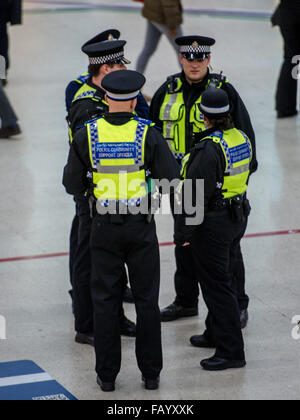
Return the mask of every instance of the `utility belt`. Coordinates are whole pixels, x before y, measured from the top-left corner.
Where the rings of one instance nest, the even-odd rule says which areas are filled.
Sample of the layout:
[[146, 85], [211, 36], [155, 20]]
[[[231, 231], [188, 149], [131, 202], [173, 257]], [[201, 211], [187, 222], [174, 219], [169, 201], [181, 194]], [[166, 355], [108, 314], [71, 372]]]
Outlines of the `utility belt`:
[[[148, 178], [147, 182], [149, 194], [141, 200], [147, 200], [147, 204], [148, 214], [143, 214], [137, 210], [135, 214], [130, 212], [130, 208], [124, 204], [116, 204], [116, 208], [113, 209], [114, 214], [98, 212], [97, 209], [97, 201], [90, 191], [89, 198], [90, 214], [92, 218], [97, 216], [106, 217], [106, 223], [119, 224], [123, 224], [127, 222], [127, 220], [131, 220], [137, 221], [146, 220], [146, 222], [150, 224], [154, 220], [154, 215], [160, 207], [161, 201], [161, 195], [157, 188], [156, 190], [155, 184], [152, 178]], [[143, 205], [146, 202], [141, 202], [140, 204], [136, 205], [136, 209], [140, 208], [143, 209]]]
[[123, 225], [127, 223], [139, 223], [137, 222], [151, 223], [153, 219], [153, 215], [152, 214], [150, 219], [149, 215], [145, 215], [139, 214], [136, 215], [130, 214], [123, 215], [119, 214], [111, 214], [101, 215], [97, 213], [96, 217], [100, 222], [100, 223], [104, 224]]
[[128, 222], [139, 222], [144, 221], [150, 224], [154, 218], [154, 209], [151, 207], [148, 214], [142, 214], [137, 212], [137, 214], [131, 214], [129, 208], [122, 208], [122, 212], [118, 212], [118, 207], [115, 214], [105, 213], [107, 214], [102, 214], [97, 211], [97, 202], [92, 196], [90, 199], [90, 204], [91, 216], [92, 218], [96, 217], [101, 219], [101, 223], [110, 224], [122, 225]]
[[205, 217], [216, 217], [224, 215], [229, 215], [233, 221], [238, 222], [242, 222], [249, 216], [251, 211], [251, 207], [248, 199], [247, 198], [246, 193], [239, 195], [226, 199], [222, 199], [215, 202], [211, 209], [205, 215]]

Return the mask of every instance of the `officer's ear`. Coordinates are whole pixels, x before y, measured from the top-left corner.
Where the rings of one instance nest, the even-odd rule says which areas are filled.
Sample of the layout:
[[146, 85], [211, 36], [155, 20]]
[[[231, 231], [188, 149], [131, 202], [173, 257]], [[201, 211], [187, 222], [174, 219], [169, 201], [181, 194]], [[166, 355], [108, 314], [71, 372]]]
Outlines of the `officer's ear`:
[[181, 64], [182, 66], [183, 64], [183, 57], [181, 53], [179, 53], [179, 60]]
[[110, 107], [111, 101], [107, 95], [105, 93], [105, 101]]
[[211, 128], [212, 126], [208, 118], [204, 115], [203, 114], [204, 120], [204, 124], [206, 129]]
[[103, 64], [102, 67], [102, 73], [105, 75], [109, 74], [111, 71], [111, 67], [107, 64]]
[[137, 98], [136, 98], [132, 100], [131, 100], [130, 104], [130, 108], [132, 112], [135, 110], [137, 103]]

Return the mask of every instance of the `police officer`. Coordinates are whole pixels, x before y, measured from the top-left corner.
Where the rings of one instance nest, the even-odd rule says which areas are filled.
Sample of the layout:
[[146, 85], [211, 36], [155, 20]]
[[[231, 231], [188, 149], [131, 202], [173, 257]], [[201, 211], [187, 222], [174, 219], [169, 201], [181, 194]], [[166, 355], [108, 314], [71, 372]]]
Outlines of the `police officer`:
[[[75, 341], [79, 343], [94, 345], [94, 339], [93, 333], [94, 325], [93, 317], [94, 318], [90, 284], [91, 271], [90, 250], [89, 241], [90, 243], [91, 222], [88, 190], [84, 195], [80, 194], [76, 194], [75, 198], [76, 204], [76, 215], [73, 222], [70, 242], [74, 249], [71, 253], [71, 270], [73, 305], [75, 320], [75, 326], [76, 334]], [[91, 43], [95, 40], [95, 38], [87, 42], [81, 49], [89, 56], [90, 62], [90, 69], [93, 74], [99, 73], [96, 82], [101, 84], [101, 81], [105, 74], [118, 69], [126, 67], [124, 63], [129, 61], [124, 58], [124, 46], [127, 42], [115, 40], [114, 36], [118, 36], [118, 31], [110, 33], [107, 31], [97, 36], [97, 40], [102, 39], [102, 41], [95, 44]], [[89, 113], [96, 112], [92, 116], [100, 115], [108, 110], [108, 106], [104, 99], [104, 91], [101, 89], [101, 100], [98, 96], [97, 91], [85, 84], [79, 91], [71, 108], [69, 119], [72, 130], [72, 136], [76, 131], [75, 126], [80, 122], [86, 121]], [[125, 317], [122, 305], [120, 305], [120, 322], [122, 335], [134, 337], [136, 333], [135, 324]], [[123, 300], [127, 290], [127, 278], [126, 271], [124, 266], [122, 278], [123, 278]], [[78, 226], [76, 226], [76, 218], [78, 221]], [[76, 228], [78, 229], [76, 238]]]
[[136, 354], [139, 368], [142, 373], [146, 389], [157, 389], [159, 385], [159, 377], [162, 367], [161, 329], [158, 302], [160, 275], [159, 249], [154, 220], [149, 212], [143, 210], [149, 199], [147, 174], [151, 171], [152, 178], [173, 180], [179, 176], [178, 165], [162, 137], [151, 122], [135, 117], [134, 110], [138, 93], [145, 83], [145, 77], [139, 73], [131, 71], [117, 71], [109, 74], [102, 80], [102, 86], [108, 92], [105, 99], [109, 105], [109, 113], [89, 123], [75, 135], [64, 172], [63, 182], [68, 193], [73, 194], [83, 193], [88, 187], [87, 170], [92, 174], [93, 195], [96, 200], [91, 236], [92, 270], [92, 293], [95, 315], [95, 341], [97, 381], [103, 391], [113, 391], [121, 362], [121, 349], [119, 317], [118, 313], [122, 292], [122, 285], [119, 279], [125, 262], [128, 266], [130, 282], [135, 302], [137, 314], [137, 327]]
[[[96, 105], [97, 100], [104, 99], [104, 92], [99, 84], [95, 87], [89, 83], [94, 81], [91, 78], [91, 74], [88, 72], [82, 74], [68, 84], [65, 94], [66, 107], [68, 114], [76, 94], [83, 85], [88, 84], [89, 88], [87, 89], [92, 92], [94, 88], [98, 91], [98, 95], [94, 95], [94, 100], [92, 104]], [[109, 29], [105, 31], [100, 33], [85, 43], [82, 48], [86, 47], [88, 45], [96, 44], [100, 42], [105, 42], [114, 40], [118, 40], [120, 37], [120, 32], [116, 29]], [[149, 107], [145, 99], [141, 93], [140, 93], [138, 97], [136, 112], [140, 117], [148, 119], [149, 117]], [[88, 100], [89, 104], [91, 105], [88, 97], [80, 99], [82, 100]], [[97, 110], [95, 110], [94, 114], [97, 114]]]
[[[72, 118], [74, 117], [69, 115], [71, 105], [77, 92], [81, 87], [85, 92], [85, 84], [91, 82], [91, 75], [88, 73], [84, 73], [69, 83], [65, 93], [66, 107], [68, 114], [67, 120], [70, 127], [69, 132], [69, 137], [71, 142], [73, 137], [74, 127], [71, 131], [71, 125], [76, 125]], [[73, 288], [73, 269], [75, 262], [76, 254], [79, 246], [78, 241], [79, 217], [76, 213], [72, 222], [70, 237], [70, 253], [69, 262], [70, 280]], [[101, 42], [106, 42], [120, 39], [120, 32], [115, 29], [109, 29], [98, 34], [86, 42], [81, 48]], [[99, 92], [95, 99], [95, 95], [86, 96], [80, 99], [80, 109], [85, 120], [86, 116], [86, 107], [94, 108], [101, 98], [104, 99], [104, 92], [99, 85], [98, 87]], [[144, 118], [149, 118], [149, 106], [141, 94], [139, 94], [138, 100], [137, 113]], [[85, 249], [88, 254], [87, 245], [88, 247], [88, 234], [86, 236], [87, 242], [83, 240], [83, 236], [80, 235], [82, 239], [81, 243], [82, 251], [79, 250], [80, 260], [83, 264], [90, 259], [84, 256]], [[124, 302], [133, 303], [133, 299], [131, 291], [127, 286], [124, 293]], [[100, 110], [96, 109], [95, 108], [93, 116], [99, 115], [100, 116], [103, 111], [102, 107]], [[77, 204], [77, 214], [82, 213]], [[69, 292], [73, 298], [73, 289]], [[92, 89], [91, 85], [88, 89], [92, 93]], [[112, 70], [119, 67], [111, 66]], [[108, 106], [103, 101], [104, 108]], [[80, 117], [80, 112], [78, 112], [78, 117]], [[87, 234], [90, 231], [87, 228]], [[83, 214], [87, 214], [86, 210]]]
[[[86, 121], [100, 116], [107, 111], [107, 105], [104, 99], [105, 94], [101, 83], [106, 74], [114, 71], [126, 69], [126, 65], [130, 64], [130, 61], [124, 57], [124, 47], [127, 41], [119, 41], [120, 32], [114, 29], [103, 32], [85, 43], [82, 47], [82, 51], [88, 55], [90, 63], [88, 70], [90, 71], [75, 80], [77, 84], [83, 83], [81, 87], [77, 90], [70, 107], [68, 119], [72, 133], [82, 126]], [[147, 103], [141, 93], [138, 96], [137, 113], [143, 118], [149, 118], [149, 108]], [[67, 108], [69, 104], [71, 95], [75, 88], [73, 82], [68, 88], [66, 98]]]
[[208, 309], [208, 315], [206, 321], [206, 330], [203, 335], [191, 337], [191, 342], [196, 341], [197, 347], [217, 348], [214, 356], [201, 362], [201, 366], [207, 370], [221, 370], [229, 368], [237, 368], [245, 366], [244, 344], [241, 330], [240, 313], [232, 270], [233, 269], [235, 249], [240, 238], [244, 220], [250, 214], [250, 207], [246, 194], [252, 156], [252, 150], [251, 143], [247, 135], [233, 126], [232, 121], [229, 115], [230, 107], [228, 96], [224, 90], [212, 88], [204, 92], [200, 106], [206, 130], [196, 134], [196, 144], [187, 158], [181, 174], [185, 180], [192, 180], [192, 185], [186, 188], [185, 182], [183, 188], [183, 195], [190, 193], [194, 202], [198, 188], [196, 181], [200, 179], [204, 179], [204, 221], [199, 225], [186, 224], [186, 217], [184, 212], [176, 219], [175, 239], [176, 245], [191, 249], [194, 259], [197, 277], [200, 283], [204, 300]]
[[[87, 72], [72, 80], [68, 85], [65, 93], [66, 107], [68, 114], [67, 120], [69, 124], [69, 137], [71, 142], [74, 131], [92, 117], [100, 116], [107, 109], [107, 105], [104, 100], [104, 92], [101, 86], [101, 78], [91, 77], [91, 73]], [[79, 219], [76, 214], [72, 223], [70, 238], [70, 257], [69, 261], [71, 285], [73, 286], [73, 270], [78, 244], [78, 237]], [[98, 34], [86, 42], [82, 47], [82, 49], [88, 46], [102, 42], [117, 41], [120, 37], [120, 32], [116, 29], [109, 29]], [[138, 101], [136, 111], [140, 117], [149, 119], [149, 107], [141, 92], [138, 97]], [[125, 59], [112, 61], [109, 56], [106, 63], [111, 63], [108, 69], [110, 71], [119, 70], [120, 63], [125, 70], [125, 63], [130, 62]], [[124, 293], [124, 302], [133, 303], [133, 297], [130, 289], [127, 286]], [[100, 72], [100, 66], [90, 65], [89, 69], [97, 76]], [[73, 103], [72, 112], [69, 111]], [[73, 296], [73, 290], [69, 293]]]
[[[181, 162], [186, 153], [190, 152], [196, 134], [204, 130], [204, 122], [202, 113], [198, 107], [203, 93], [207, 88], [212, 87], [221, 89], [228, 93], [231, 108], [231, 115], [236, 127], [243, 130], [250, 139], [253, 151], [253, 159], [251, 165], [251, 173], [257, 169], [255, 141], [255, 136], [248, 113], [244, 104], [238, 93], [224, 76], [211, 73], [209, 69], [211, 57], [211, 48], [215, 43], [215, 39], [199, 36], [185, 36], [177, 39], [176, 41], [180, 49], [180, 59], [183, 69], [182, 73], [171, 76], [158, 90], [153, 98], [150, 108], [150, 118], [163, 129], [163, 134], [179, 163]], [[199, 289], [191, 253], [189, 248], [176, 247], [175, 251], [177, 268], [175, 275], [176, 300], [162, 311], [162, 321], [171, 321], [183, 317], [198, 315], [198, 305]], [[247, 310], [249, 299], [245, 292], [244, 265], [240, 247], [238, 245], [236, 259], [236, 276], [239, 280], [239, 300], [243, 325], [246, 326], [248, 318]]]

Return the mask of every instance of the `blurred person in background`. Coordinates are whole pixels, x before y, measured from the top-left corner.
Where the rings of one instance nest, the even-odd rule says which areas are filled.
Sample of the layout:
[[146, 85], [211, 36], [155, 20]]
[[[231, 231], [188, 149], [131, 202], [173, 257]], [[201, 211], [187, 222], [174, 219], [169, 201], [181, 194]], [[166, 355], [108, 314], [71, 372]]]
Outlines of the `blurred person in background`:
[[[147, 20], [147, 25], [145, 41], [143, 49], [139, 56], [137, 63], [136, 70], [141, 73], [144, 74], [150, 58], [155, 51], [162, 35], [166, 36], [177, 54], [178, 52], [178, 47], [175, 42], [175, 39], [183, 35], [181, 25], [183, 22], [183, 10], [180, 0], [143, 0], [144, 6], [142, 10], [142, 14]], [[144, 95], [146, 99], [150, 100], [150, 98]], [[137, 2], [141, 0], [133, 0]]]
[[[6, 72], [8, 69], [10, 64], [8, 50], [9, 52], [9, 42], [7, 28], [7, 24], [16, 25], [22, 23], [22, 0], [1, 0], [0, 5], [0, 55], [4, 57], [6, 62]], [[4, 86], [6, 83], [6, 79], [2, 79]]]
[[297, 107], [298, 74], [297, 69], [297, 65], [299, 65], [300, 57], [300, 0], [281, 0], [281, 1], [272, 17], [271, 21], [274, 26], [279, 26], [284, 42], [284, 58], [277, 86], [276, 97], [276, 105], [277, 117], [280, 118], [292, 117], [298, 114]]
[[20, 127], [17, 122], [18, 119], [3, 89], [1, 79], [0, 81], [0, 139], [7, 139], [13, 136], [21, 133]]

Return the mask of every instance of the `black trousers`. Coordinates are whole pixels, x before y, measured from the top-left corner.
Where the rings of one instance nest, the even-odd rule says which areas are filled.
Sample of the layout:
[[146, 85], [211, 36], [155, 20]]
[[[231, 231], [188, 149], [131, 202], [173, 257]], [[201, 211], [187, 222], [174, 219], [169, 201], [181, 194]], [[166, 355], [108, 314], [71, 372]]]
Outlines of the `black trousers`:
[[90, 245], [89, 247], [92, 220], [90, 214], [88, 199], [82, 198], [80, 199], [76, 199], [76, 216], [78, 220], [77, 241], [76, 248], [74, 254], [72, 277], [73, 295], [73, 304], [75, 320], [75, 331], [81, 333], [89, 333], [93, 332], [93, 305], [91, 295], [91, 266]]
[[[174, 279], [176, 295], [175, 301], [177, 304], [187, 308], [197, 307], [199, 298], [199, 285], [197, 273], [197, 269], [194, 262], [193, 254], [190, 247], [175, 246], [176, 270]], [[234, 279], [234, 283], [240, 310], [247, 309], [249, 305], [249, 298], [245, 291], [245, 270], [242, 252], [241, 249], [241, 240], [245, 233], [247, 226], [248, 219], [246, 219], [244, 223], [239, 236], [235, 240], [231, 249], [231, 253], [232, 267]]]
[[154, 220], [150, 225], [146, 222], [144, 216], [125, 216], [125, 223], [121, 225], [109, 224], [104, 216], [96, 216], [93, 221], [91, 240], [92, 270], [92, 294], [94, 306], [95, 347], [96, 357], [96, 371], [102, 381], [114, 381], [119, 373], [121, 365], [121, 342], [118, 315], [119, 308], [122, 297], [122, 285], [120, 278], [124, 264], [128, 266], [130, 283], [135, 302], [137, 317], [136, 355], [139, 369], [146, 378], [153, 379], [158, 377], [162, 368], [162, 354], [160, 313], [158, 304], [160, 280], [160, 266], [159, 249]]
[[9, 67], [9, 62], [8, 51], [9, 45], [7, 29], [7, 23], [0, 20], [0, 55], [1, 55], [5, 58], [6, 62], [6, 69], [10, 68]]
[[243, 223], [233, 222], [229, 215], [224, 215], [216, 217], [206, 218], [203, 223], [196, 230], [191, 242], [191, 250], [193, 254], [196, 268], [197, 277], [201, 287], [203, 298], [208, 309], [208, 315], [206, 321], [206, 330], [204, 335], [215, 342], [217, 347], [215, 356], [231, 360], [244, 360], [245, 356], [244, 351], [244, 345], [240, 321], [240, 312], [232, 274], [232, 262], [233, 249], [240, 236], [243, 229]]
[[78, 242], [78, 238], [79, 218], [76, 212], [72, 222], [70, 235], [69, 242], [69, 264], [70, 282], [73, 289], [73, 270], [75, 258]]
[[291, 115], [297, 113], [297, 89], [298, 81], [294, 76], [296, 64], [292, 62], [293, 57], [300, 55], [300, 23], [297, 24], [281, 23], [280, 28], [284, 42], [284, 60], [281, 69], [276, 92], [276, 111], [284, 116]]
[[[92, 222], [88, 200], [85, 198], [76, 198], [76, 215], [73, 222], [71, 237], [73, 236], [73, 245], [74, 247], [72, 261], [72, 287], [73, 305], [75, 320], [75, 331], [81, 333], [93, 333], [94, 329], [94, 316], [93, 303], [91, 293], [91, 262], [90, 241]], [[119, 308], [119, 322], [124, 319], [123, 298], [127, 285], [127, 275], [124, 265], [123, 267], [120, 279], [122, 286], [122, 299]], [[77, 229], [77, 239], [75, 236]]]

